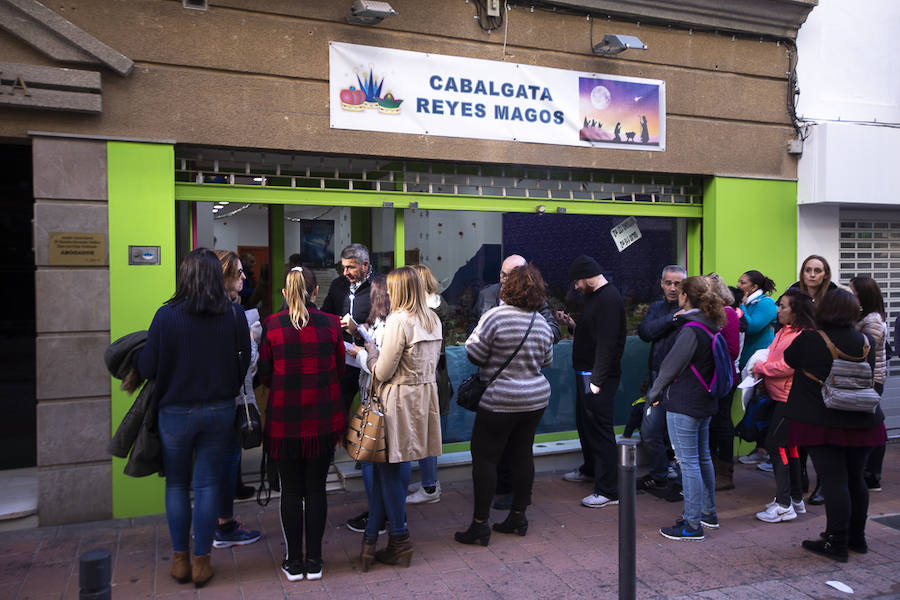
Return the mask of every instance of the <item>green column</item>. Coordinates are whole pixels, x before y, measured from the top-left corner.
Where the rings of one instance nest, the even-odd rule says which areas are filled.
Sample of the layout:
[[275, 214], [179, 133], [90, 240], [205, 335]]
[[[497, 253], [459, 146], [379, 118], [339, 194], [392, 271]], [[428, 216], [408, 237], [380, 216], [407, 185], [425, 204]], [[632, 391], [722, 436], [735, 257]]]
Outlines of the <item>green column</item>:
[[269, 224], [269, 242], [272, 310], [273, 314], [280, 309], [283, 301], [282, 290], [285, 278], [285, 269], [286, 259], [285, 255], [284, 214], [284, 205], [269, 204], [268, 208]]
[[797, 184], [793, 181], [780, 181], [714, 177], [706, 182], [703, 200], [703, 272], [718, 272], [728, 284], [735, 285], [741, 274], [752, 269], [759, 270], [774, 281], [778, 290], [784, 290], [797, 279]]
[[405, 265], [405, 251], [406, 247], [405, 238], [405, 209], [394, 209], [394, 264], [395, 268], [400, 267]]
[[[142, 143], [108, 142], [108, 190], [110, 338], [114, 340], [133, 331], [148, 329], [157, 308], [174, 293], [176, 263], [175, 243], [174, 148], [169, 145]], [[125, 459], [112, 458], [113, 517], [118, 518], [164, 513], [164, 479], [154, 476], [137, 479], [123, 475]], [[114, 432], [135, 399], [119, 389], [119, 380], [111, 380], [111, 424]], [[128, 265], [129, 245], [159, 246], [161, 265]]]

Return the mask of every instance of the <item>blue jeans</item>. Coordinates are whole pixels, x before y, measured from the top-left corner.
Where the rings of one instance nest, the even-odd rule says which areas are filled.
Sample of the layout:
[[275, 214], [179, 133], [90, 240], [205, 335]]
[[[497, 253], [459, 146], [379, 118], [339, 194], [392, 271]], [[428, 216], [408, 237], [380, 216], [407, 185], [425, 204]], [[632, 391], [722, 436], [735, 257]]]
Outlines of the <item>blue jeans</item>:
[[407, 491], [410, 479], [411, 465], [409, 461], [397, 463], [373, 463], [373, 471], [372, 490], [369, 496], [369, 516], [365, 534], [367, 538], [373, 539], [377, 538], [379, 529], [386, 519], [390, 523], [390, 535], [400, 535], [407, 532], [405, 511]]
[[431, 487], [436, 485], [437, 479], [437, 456], [422, 458], [418, 462], [420, 473], [420, 479], [422, 487]]
[[701, 515], [710, 515], [716, 513], [714, 496], [715, 484], [715, 475], [709, 448], [709, 429], [710, 417], [696, 418], [679, 413], [667, 412], [667, 422], [669, 434], [681, 472], [684, 501], [683, 519], [692, 527], [699, 527]]
[[221, 465], [219, 497], [219, 505], [218, 518], [225, 520], [233, 520], [234, 512], [234, 501], [238, 472], [240, 468], [242, 453], [242, 448], [236, 431], [226, 448]]
[[226, 448], [234, 437], [234, 417], [235, 411], [233, 399], [189, 405], [162, 406], [158, 416], [166, 481], [165, 501], [166, 513], [173, 549], [177, 552], [188, 552], [192, 519], [190, 493], [191, 486], [194, 492], [193, 522], [195, 555], [206, 555], [210, 553], [219, 507], [219, 482]]
[[666, 482], [668, 473], [668, 458], [666, 450], [667, 412], [662, 403], [655, 406], [644, 409], [644, 414], [640, 429], [640, 436], [647, 453], [649, 461], [649, 474], [657, 482]]

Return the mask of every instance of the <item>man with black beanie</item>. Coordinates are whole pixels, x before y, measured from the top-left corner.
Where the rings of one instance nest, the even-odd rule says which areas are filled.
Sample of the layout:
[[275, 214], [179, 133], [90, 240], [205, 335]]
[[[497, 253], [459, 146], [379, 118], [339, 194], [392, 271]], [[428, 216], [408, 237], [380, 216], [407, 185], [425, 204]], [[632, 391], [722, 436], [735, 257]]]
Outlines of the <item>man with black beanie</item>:
[[577, 327], [571, 316], [563, 312], [558, 313], [557, 319], [574, 331], [572, 355], [576, 381], [576, 425], [581, 443], [584, 462], [580, 467], [564, 476], [567, 481], [594, 481], [594, 492], [581, 500], [584, 507], [595, 508], [618, 504], [616, 442], [613, 428], [614, 398], [621, 376], [621, 359], [624, 351], [626, 322], [624, 302], [618, 290], [606, 280], [598, 263], [588, 255], [581, 255], [572, 262], [568, 273], [576, 288], [584, 297], [584, 308]]

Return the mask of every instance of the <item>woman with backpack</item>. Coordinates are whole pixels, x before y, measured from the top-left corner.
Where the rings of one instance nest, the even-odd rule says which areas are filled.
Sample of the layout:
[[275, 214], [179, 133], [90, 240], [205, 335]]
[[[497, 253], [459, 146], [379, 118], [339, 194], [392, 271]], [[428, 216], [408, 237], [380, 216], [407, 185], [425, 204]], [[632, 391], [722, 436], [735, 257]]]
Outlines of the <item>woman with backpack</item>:
[[[861, 317], [856, 327], [873, 340], [876, 360], [874, 372], [874, 388], [879, 394], [883, 394], [887, 360], [886, 351], [887, 327], [885, 320], [885, 312], [883, 296], [877, 282], [873, 278], [866, 276], [857, 276], [850, 280], [850, 288], [861, 304]], [[870, 491], [881, 491], [881, 479], [882, 467], [885, 451], [885, 444], [874, 449], [869, 458], [865, 470], [865, 478], [867, 486]]]
[[662, 402], [667, 412], [667, 427], [682, 477], [684, 504], [683, 516], [672, 526], [659, 529], [664, 537], [677, 540], [704, 540], [703, 527], [715, 529], [719, 527], [715, 504], [715, 475], [709, 448], [709, 418], [718, 411], [718, 401], [705, 382], [713, 382], [714, 376], [731, 379], [725, 357], [726, 371], [721, 373], [716, 367], [713, 345], [717, 340], [724, 348], [724, 340], [716, 336], [726, 319], [721, 298], [711, 290], [709, 281], [705, 277], [695, 276], [683, 280], [679, 296], [680, 311], [676, 314], [677, 324], [680, 328], [672, 348], [662, 362], [659, 373], [646, 399], [652, 406]]
[[859, 301], [849, 292], [839, 289], [828, 292], [817, 304], [816, 321], [820, 329], [803, 331], [784, 352], [786, 364], [795, 370], [785, 415], [791, 421], [788, 445], [806, 446], [820, 480], [826, 508], [826, 529], [819, 539], [803, 541], [803, 548], [841, 562], [848, 562], [848, 549], [861, 553], [866, 553], [865, 527], [868, 507], [868, 492], [863, 475], [866, 461], [873, 448], [885, 443], [884, 415], [877, 404], [874, 411], [829, 409], [824, 402], [823, 384], [834, 388], [829, 379], [836, 355], [848, 362], [865, 362], [874, 369], [875, 355], [872, 342], [855, 327], [860, 311]]
[[762, 521], [772, 523], [792, 520], [806, 511], [801, 483], [799, 454], [797, 448], [787, 444], [789, 425], [784, 416], [795, 369], [787, 365], [784, 359], [784, 352], [802, 331], [815, 328], [814, 307], [811, 296], [802, 290], [790, 288], [778, 299], [778, 321], [782, 325], [769, 348], [768, 358], [755, 364], [752, 370], [754, 377], [762, 378], [767, 394], [775, 402], [765, 443], [772, 462], [776, 487], [776, 497], [763, 511], [756, 513], [756, 518]]

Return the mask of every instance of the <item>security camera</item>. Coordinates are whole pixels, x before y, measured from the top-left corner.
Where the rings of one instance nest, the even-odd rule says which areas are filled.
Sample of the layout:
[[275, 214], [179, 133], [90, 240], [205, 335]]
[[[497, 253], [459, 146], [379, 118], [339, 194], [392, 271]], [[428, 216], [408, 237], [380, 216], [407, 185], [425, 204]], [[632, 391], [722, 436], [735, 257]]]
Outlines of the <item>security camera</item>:
[[386, 17], [393, 16], [398, 14], [390, 5], [388, 2], [369, 0], [355, 0], [347, 17], [347, 21], [350, 23], [371, 25], [379, 23]]
[[613, 34], [606, 34], [600, 43], [594, 45], [592, 49], [595, 54], [604, 55], [616, 55], [628, 49], [637, 49], [646, 50], [647, 46], [636, 36]]

